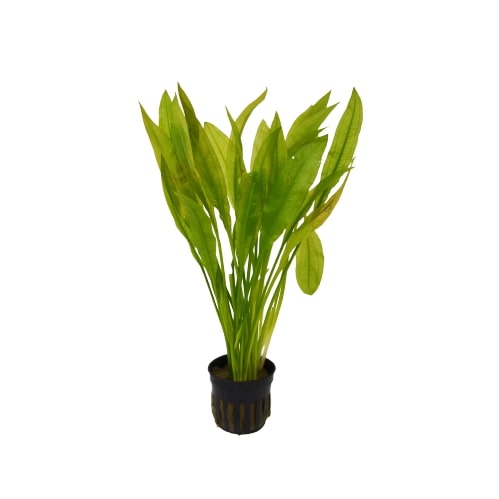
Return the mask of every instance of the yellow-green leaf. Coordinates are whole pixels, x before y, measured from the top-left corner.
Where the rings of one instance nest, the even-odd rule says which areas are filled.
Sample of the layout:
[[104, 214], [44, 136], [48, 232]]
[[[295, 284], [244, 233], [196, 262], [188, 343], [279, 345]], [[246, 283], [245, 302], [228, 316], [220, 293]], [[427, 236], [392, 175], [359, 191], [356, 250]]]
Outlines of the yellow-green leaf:
[[298, 284], [303, 292], [310, 295], [314, 293], [319, 287], [322, 277], [324, 265], [324, 258], [321, 241], [316, 232], [312, 231], [299, 245], [296, 255], [296, 276]]
[[227, 152], [229, 141], [229, 137], [217, 127], [211, 123], [207, 122], [204, 125], [205, 132], [208, 137], [219, 160], [220, 164], [225, 171], [226, 168], [225, 164], [226, 162]]
[[201, 206], [187, 196], [179, 195], [179, 200], [183, 208], [183, 220], [186, 230], [189, 242], [196, 249], [197, 255], [202, 264], [206, 269], [213, 283], [216, 278], [219, 266], [216, 254], [216, 241], [210, 219]]
[[327, 94], [301, 114], [293, 123], [286, 137], [286, 145], [290, 156], [294, 155], [299, 149], [316, 138], [320, 132], [320, 126], [336, 105], [327, 106], [330, 94], [330, 91]]
[[263, 93], [259, 95], [256, 99], [246, 106], [244, 110], [243, 110], [235, 121], [236, 124], [241, 134], [242, 134], [244, 128], [246, 123], [253, 111], [265, 98], [267, 93], [267, 89], [265, 89]]
[[211, 214], [215, 206], [218, 210], [222, 220], [226, 229], [230, 231], [230, 217], [229, 204], [227, 198], [227, 190], [225, 178], [219, 158], [205, 130], [197, 118], [191, 103], [184, 91], [179, 87], [179, 94], [185, 113], [186, 127], [188, 130], [188, 136], [190, 140], [191, 151], [193, 158], [194, 168], [200, 179], [200, 184], [204, 195], [205, 207]]
[[270, 133], [270, 129], [265, 121], [266, 120], [262, 120], [257, 130], [254, 141], [253, 146], [251, 160], [250, 169], [252, 172], [255, 168], [256, 159], [261, 148], [265, 141], [268, 137]]
[[318, 137], [298, 150], [294, 157], [287, 157], [284, 142], [282, 144], [283, 151], [278, 155], [273, 181], [269, 186], [264, 210], [262, 231], [273, 241], [279, 237], [282, 232], [297, 223], [297, 217], [305, 201], [311, 185], [316, 177], [320, 166], [320, 162], [327, 143], [327, 137]]
[[[321, 175], [321, 179], [330, 178], [335, 178], [337, 182], [347, 171], [351, 165], [354, 157], [354, 154], [362, 124], [363, 116], [362, 102], [357, 92], [354, 87], [348, 105], [341, 118], [336, 130], [331, 147], [327, 155]], [[330, 189], [325, 191], [317, 202], [319, 204], [324, 202], [329, 195], [329, 191], [333, 186]]]
[[236, 213], [237, 213], [234, 231], [235, 249], [238, 260], [238, 264], [242, 266], [247, 258], [251, 248], [256, 244], [261, 221], [263, 193], [261, 172], [255, 172], [247, 173], [245, 172], [241, 178], [239, 193], [236, 205]]

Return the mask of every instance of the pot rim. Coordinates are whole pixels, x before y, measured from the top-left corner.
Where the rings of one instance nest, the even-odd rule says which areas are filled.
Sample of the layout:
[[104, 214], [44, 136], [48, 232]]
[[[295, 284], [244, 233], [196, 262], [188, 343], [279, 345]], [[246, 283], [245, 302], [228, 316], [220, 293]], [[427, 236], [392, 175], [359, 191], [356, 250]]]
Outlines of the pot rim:
[[212, 370], [216, 367], [222, 368], [227, 366], [227, 355], [225, 354], [218, 357], [211, 361], [208, 366], [208, 371], [210, 374], [211, 381], [221, 386], [238, 384], [243, 385], [253, 385], [260, 386], [268, 384], [272, 382], [276, 367], [274, 363], [267, 357], [264, 362], [264, 367], [267, 373], [265, 377], [253, 380], [234, 380], [221, 378], [213, 374]]

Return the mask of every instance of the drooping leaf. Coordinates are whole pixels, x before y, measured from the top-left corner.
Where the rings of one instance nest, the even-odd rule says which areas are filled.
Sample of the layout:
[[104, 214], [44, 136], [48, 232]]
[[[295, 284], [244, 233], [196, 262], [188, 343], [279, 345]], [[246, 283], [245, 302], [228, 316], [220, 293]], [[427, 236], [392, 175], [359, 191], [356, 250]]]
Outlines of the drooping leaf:
[[349, 177], [349, 171], [345, 176], [343, 181], [341, 185], [333, 194], [324, 204], [320, 205], [311, 212], [311, 214], [306, 217], [304, 223], [310, 223], [314, 230], [320, 227], [327, 219], [331, 214], [340, 199], [347, 181]]
[[316, 232], [312, 231], [299, 245], [296, 255], [296, 276], [299, 286], [304, 293], [312, 295], [317, 290], [320, 284], [322, 277], [324, 265], [324, 258], [322, 244]]
[[283, 253], [280, 264], [280, 268], [284, 268], [288, 261], [290, 256], [295, 249], [302, 241], [308, 237], [310, 233], [318, 229], [327, 219], [329, 217], [336, 206], [343, 192], [343, 190], [348, 179], [348, 173], [339, 189], [333, 194], [327, 202], [317, 207], [308, 215], [304, 219], [300, 226], [292, 231], [287, 239], [284, 252]]
[[344, 172], [341, 176], [339, 171], [335, 171], [330, 175], [324, 178], [308, 192], [306, 200], [301, 209], [300, 215], [304, 216], [309, 211], [313, 204], [315, 204], [315, 210], [330, 200], [326, 198], [336, 186], [343, 176], [345, 178], [344, 182], [345, 183], [348, 176], [353, 167], [348, 167], [346, 174], [346, 178]]

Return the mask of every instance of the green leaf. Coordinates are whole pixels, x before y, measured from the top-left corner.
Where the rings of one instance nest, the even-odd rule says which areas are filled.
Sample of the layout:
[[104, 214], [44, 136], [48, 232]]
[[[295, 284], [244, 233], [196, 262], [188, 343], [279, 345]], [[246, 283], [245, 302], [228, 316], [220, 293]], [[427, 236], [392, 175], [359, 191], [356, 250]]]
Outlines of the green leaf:
[[265, 193], [266, 195], [275, 175], [277, 170], [279, 167], [277, 163], [282, 163], [287, 161], [287, 154], [285, 149], [285, 145], [282, 133], [282, 129], [273, 127], [268, 130], [267, 135], [259, 148], [253, 163], [252, 171], [259, 172], [263, 175]]
[[297, 246], [305, 239], [309, 236], [311, 232], [317, 230], [327, 219], [329, 217], [336, 206], [342, 194], [349, 175], [347, 174], [341, 186], [330, 198], [327, 202], [317, 207], [308, 215], [304, 219], [301, 225], [292, 231], [288, 237], [280, 264], [281, 269], [285, 267], [288, 262], [289, 257]]
[[190, 242], [190, 234], [189, 229], [184, 220], [186, 215], [185, 210], [185, 206], [179, 200], [179, 195], [190, 196], [194, 196], [195, 189], [192, 188], [192, 179], [188, 170], [179, 165], [175, 154], [173, 145], [166, 131], [155, 124], [146, 113], [142, 106], [140, 106], [145, 127], [155, 154], [158, 164], [160, 170], [163, 190], [166, 201], [178, 229], [186, 239]]
[[255, 165], [256, 159], [261, 148], [265, 141], [268, 137], [270, 133], [270, 129], [265, 121], [266, 120], [262, 120], [257, 130], [254, 141], [253, 146], [251, 159], [250, 170], [253, 171], [255, 170]]
[[144, 125], [151, 144], [157, 161], [158, 167], [160, 167], [162, 154], [168, 151], [172, 151], [171, 141], [165, 131], [159, 128], [152, 120], [144, 109], [141, 104], [139, 104]]
[[217, 273], [219, 269], [219, 266], [216, 254], [216, 240], [213, 231], [211, 220], [200, 205], [196, 201], [185, 195], [179, 194], [178, 197], [183, 209], [183, 221], [188, 240], [196, 250], [198, 256], [201, 263], [205, 267], [212, 282], [216, 282]]
[[265, 98], [267, 93], [267, 89], [265, 89], [263, 93], [259, 95], [256, 99], [246, 106], [244, 110], [243, 110], [235, 121], [237, 127], [241, 135], [242, 133], [247, 121], [254, 110]]
[[217, 274], [216, 282], [212, 283], [218, 307], [218, 313], [220, 322], [226, 339], [229, 339], [232, 330], [233, 322], [231, 310], [231, 295], [226, 285], [225, 276], [219, 267]]
[[240, 178], [246, 171], [244, 163], [241, 133], [234, 120], [227, 109], [227, 114], [230, 122], [232, 131], [230, 136], [227, 150], [226, 167], [227, 190], [230, 202], [234, 208], [236, 207]]
[[265, 99], [267, 89], [262, 94], [244, 108], [235, 121], [227, 108], [226, 110], [231, 126], [231, 133], [227, 149], [226, 164], [226, 170], [227, 188], [230, 201], [235, 208], [241, 176], [247, 171], [244, 162], [242, 139], [242, 134], [247, 121], [255, 108]]
[[336, 206], [340, 199], [347, 181], [349, 177], [350, 172], [348, 172], [344, 179], [344, 180], [340, 187], [334, 193], [324, 204], [320, 205], [315, 209], [312, 212], [309, 216], [307, 216], [304, 223], [310, 223], [314, 230], [320, 227], [326, 220], [330, 215]]
[[205, 130], [197, 118], [190, 102], [186, 94], [179, 85], [180, 100], [185, 111], [186, 127], [190, 141], [195, 169], [200, 178], [200, 183], [207, 202], [206, 207], [210, 213], [215, 206], [217, 208], [226, 229], [229, 233], [231, 224], [229, 207], [227, 196], [226, 180], [217, 154]]
[[[322, 179], [333, 176], [339, 180], [348, 169], [352, 163], [354, 154], [362, 124], [363, 114], [362, 103], [360, 98], [354, 87], [348, 105], [340, 120], [335, 133], [332, 144], [325, 161], [324, 167], [321, 174]], [[321, 196], [317, 203], [323, 203], [330, 193], [326, 190]]]
[[229, 142], [229, 138], [219, 128], [212, 124], [207, 121], [204, 125], [205, 132], [209, 139], [218, 158], [220, 164], [223, 170], [226, 170], [226, 163], [227, 151]]
[[199, 132], [199, 140], [194, 149], [196, 166], [206, 188], [207, 193], [212, 202], [219, 212], [227, 232], [230, 233], [231, 227], [230, 209], [227, 194], [227, 189], [225, 176], [217, 155], [204, 129], [200, 127]]
[[142, 115], [145, 127], [155, 154], [158, 165], [161, 171], [166, 168], [169, 172], [168, 176], [163, 175], [164, 179], [168, 178], [172, 192], [177, 192], [185, 194], [191, 197], [199, 196], [203, 198], [203, 193], [199, 181], [196, 177], [195, 171], [186, 164], [179, 161], [174, 144], [166, 132], [152, 121], [145, 111], [141, 106]]
[[177, 158], [178, 163], [185, 169], [193, 170], [193, 158], [188, 129], [186, 120], [176, 95], [172, 101], [165, 90], [162, 97], [159, 110], [159, 127], [167, 136], [173, 147], [174, 152]]
[[223, 191], [225, 199], [224, 202], [227, 212], [224, 216], [230, 221], [230, 213], [227, 198], [229, 191], [228, 171], [227, 162], [227, 153], [229, 145], [229, 138], [220, 130], [214, 125], [210, 123], [205, 123], [204, 128], [206, 136], [210, 142], [219, 164], [223, 177], [225, 187]]
[[[355, 89], [341, 118], [326, 158], [327, 137], [322, 135], [322, 123], [336, 105], [328, 106], [329, 92], [298, 116], [285, 137], [277, 112], [270, 126], [262, 120], [254, 137], [249, 172], [245, 166], [242, 139], [243, 130], [254, 109], [265, 97], [266, 91], [246, 106], [235, 120], [227, 110], [231, 128], [230, 135], [209, 123], [201, 124], [188, 97], [179, 84], [178, 94], [172, 98], [164, 91], [159, 108], [159, 121], [156, 125], [141, 107], [144, 124], [160, 169], [165, 198], [178, 229], [186, 239], [196, 262], [200, 265], [225, 336], [230, 374], [236, 380], [256, 379], [259, 367], [263, 364], [282, 303], [287, 273], [295, 259], [297, 283], [305, 293], [312, 294], [318, 289], [323, 274], [324, 258], [321, 242], [316, 232], [332, 213], [340, 198], [352, 167], [353, 158], [362, 122], [362, 105]], [[221, 219], [228, 239], [220, 238]], [[236, 216], [232, 226], [230, 200]], [[324, 166], [317, 182], [320, 166], [324, 158]]]
[[323, 136], [315, 139], [298, 150], [294, 157], [287, 157], [284, 143], [278, 143], [277, 148], [283, 148], [281, 152], [276, 152], [278, 156], [275, 177], [268, 190], [263, 217], [262, 232], [274, 242], [284, 230], [297, 223], [296, 219], [307, 197], [310, 187], [317, 175], [325, 148], [327, 144], [327, 137]]
[[327, 105], [330, 95], [330, 91], [327, 94], [301, 114], [298, 117], [293, 123], [286, 137], [286, 144], [288, 151], [291, 156], [295, 154], [299, 149], [316, 138], [320, 132], [319, 127], [331, 112], [337, 104], [328, 107]]
[[161, 164], [160, 168], [163, 190], [166, 201], [178, 229], [185, 238], [189, 240], [188, 231], [183, 220], [183, 213], [184, 211], [177, 195], [179, 190], [175, 188], [174, 181], [169, 170], [166, 165], [165, 159], [161, 155]]
[[159, 120], [158, 124], [161, 129], [170, 137], [169, 130], [169, 123], [168, 110], [171, 105], [171, 99], [168, 93], [165, 90], [160, 101], [159, 112]]
[[261, 219], [263, 196], [263, 185], [261, 172], [255, 172], [247, 173], [245, 172], [241, 178], [240, 187], [240, 193], [237, 200], [236, 207], [236, 218], [234, 230], [235, 248], [238, 263], [241, 267], [246, 260], [252, 247], [256, 244], [258, 233], [261, 223]]
[[322, 277], [324, 265], [324, 258], [321, 241], [316, 232], [312, 231], [300, 244], [296, 254], [296, 277], [299, 286], [304, 293], [311, 295], [317, 290], [320, 284]]
[[175, 96], [169, 109], [168, 108], [169, 118], [170, 135], [179, 163], [184, 164], [190, 169], [194, 169], [194, 161], [191, 143], [190, 132], [186, 118], [179, 104], [177, 96]]

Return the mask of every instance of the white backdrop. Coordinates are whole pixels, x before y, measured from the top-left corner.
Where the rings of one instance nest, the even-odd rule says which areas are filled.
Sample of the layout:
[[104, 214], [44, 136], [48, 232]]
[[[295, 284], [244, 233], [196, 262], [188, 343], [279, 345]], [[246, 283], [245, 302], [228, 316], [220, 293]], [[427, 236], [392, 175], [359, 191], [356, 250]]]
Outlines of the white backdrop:
[[[157, 498], [295, 496], [325, 498], [499, 498], [499, 429], [497, 179], [498, 96], [496, 16], [492, 1], [346, 2], [211, 1], [3, 2], [0, 13], [0, 498]], [[329, 90], [340, 104], [327, 123], [334, 128], [354, 85], [364, 102], [364, 122], [351, 178], [337, 210], [321, 230], [327, 265], [321, 288], [312, 298], [301, 294], [292, 278], [268, 356], [276, 363], [272, 416], [260, 433], [239, 437], [217, 430], [211, 415], [207, 363], [224, 351], [223, 338], [200, 273], [166, 209], [156, 165], [140, 116], [139, 100], [154, 117], [163, 89], [173, 93], [179, 81], [203, 119], [227, 128], [225, 105], [235, 114], [267, 86], [269, 96], [249, 125], [247, 141], [258, 120], [280, 111], [284, 124]]]

